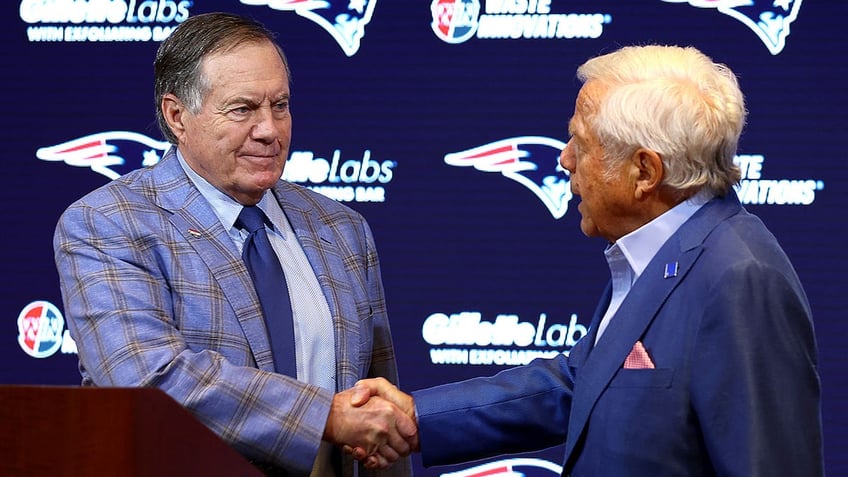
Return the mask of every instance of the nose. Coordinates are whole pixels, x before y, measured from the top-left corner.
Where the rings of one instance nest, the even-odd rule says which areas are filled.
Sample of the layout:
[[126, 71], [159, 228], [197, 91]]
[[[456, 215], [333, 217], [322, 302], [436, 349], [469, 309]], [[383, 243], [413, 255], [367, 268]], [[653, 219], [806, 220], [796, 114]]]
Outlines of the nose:
[[265, 143], [270, 143], [278, 138], [274, 115], [270, 108], [266, 107], [261, 107], [254, 111], [254, 124], [251, 130], [251, 138], [257, 141]]
[[576, 165], [576, 160], [574, 152], [574, 147], [571, 143], [571, 140], [566, 145], [561, 152], [559, 160], [561, 167], [569, 171], [569, 173], [574, 173], [575, 163]]

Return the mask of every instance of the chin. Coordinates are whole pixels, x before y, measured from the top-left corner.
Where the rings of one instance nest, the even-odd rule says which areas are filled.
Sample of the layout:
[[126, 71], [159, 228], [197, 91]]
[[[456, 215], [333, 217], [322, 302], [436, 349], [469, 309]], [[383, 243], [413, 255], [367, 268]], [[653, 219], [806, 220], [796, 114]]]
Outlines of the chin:
[[267, 189], [273, 187], [279, 180], [282, 176], [282, 170], [278, 171], [270, 172], [265, 172], [259, 173], [254, 176], [255, 185], [260, 188]]
[[591, 222], [581, 221], [581, 230], [586, 237], [602, 237], [600, 230]]

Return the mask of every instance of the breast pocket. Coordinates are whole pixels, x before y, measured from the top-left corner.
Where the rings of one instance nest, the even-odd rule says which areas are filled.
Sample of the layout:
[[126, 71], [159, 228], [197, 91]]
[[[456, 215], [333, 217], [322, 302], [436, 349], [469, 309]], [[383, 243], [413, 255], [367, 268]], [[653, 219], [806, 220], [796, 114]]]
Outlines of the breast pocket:
[[610, 384], [609, 388], [670, 388], [673, 382], [674, 373], [674, 369], [625, 369], [621, 368], [613, 378]]

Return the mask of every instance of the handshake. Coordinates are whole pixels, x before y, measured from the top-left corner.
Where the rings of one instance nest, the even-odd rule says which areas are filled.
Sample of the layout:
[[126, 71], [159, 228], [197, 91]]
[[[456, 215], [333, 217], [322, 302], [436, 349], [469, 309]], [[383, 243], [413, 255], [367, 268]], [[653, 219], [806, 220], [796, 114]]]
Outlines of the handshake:
[[353, 388], [334, 395], [323, 438], [335, 445], [343, 447], [344, 451], [363, 463], [366, 468], [373, 470], [387, 468], [400, 458], [408, 455], [413, 451], [419, 450], [417, 426], [415, 418], [414, 402], [412, 396], [404, 393], [384, 378], [360, 380]]

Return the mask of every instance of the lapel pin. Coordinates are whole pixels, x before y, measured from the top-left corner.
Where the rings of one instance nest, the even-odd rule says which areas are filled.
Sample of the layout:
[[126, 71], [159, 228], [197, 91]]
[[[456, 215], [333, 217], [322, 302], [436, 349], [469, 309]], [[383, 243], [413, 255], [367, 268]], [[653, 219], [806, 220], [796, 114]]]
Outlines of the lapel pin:
[[664, 275], [665, 279], [676, 277], [678, 272], [678, 262], [673, 262], [665, 264]]
[[201, 232], [196, 229], [192, 228], [189, 228], [187, 231], [189, 234], [196, 238], [200, 238], [202, 234], [201, 233]]

